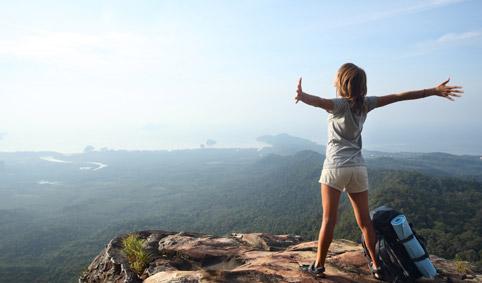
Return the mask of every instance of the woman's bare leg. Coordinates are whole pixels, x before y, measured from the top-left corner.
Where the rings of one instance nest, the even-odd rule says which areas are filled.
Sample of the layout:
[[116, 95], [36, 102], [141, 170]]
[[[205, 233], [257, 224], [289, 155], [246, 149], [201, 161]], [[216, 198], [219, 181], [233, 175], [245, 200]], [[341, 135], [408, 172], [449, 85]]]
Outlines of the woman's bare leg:
[[315, 265], [317, 267], [324, 266], [328, 250], [329, 247], [333, 238], [333, 234], [337, 218], [337, 213], [339, 201], [341, 193], [340, 191], [329, 186], [325, 184], [321, 184], [321, 189], [323, 212], [322, 222], [319, 235], [316, 260]]
[[372, 221], [369, 215], [368, 196], [368, 190], [363, 192], [355, 193], [349, 193], [349, 197], [351, 202], [358, 225], [361, 230], [367, 246], [370, 256], [375, 267], [378, 267], [378, 264], [376, 260], [375, 251], [376, 236]]

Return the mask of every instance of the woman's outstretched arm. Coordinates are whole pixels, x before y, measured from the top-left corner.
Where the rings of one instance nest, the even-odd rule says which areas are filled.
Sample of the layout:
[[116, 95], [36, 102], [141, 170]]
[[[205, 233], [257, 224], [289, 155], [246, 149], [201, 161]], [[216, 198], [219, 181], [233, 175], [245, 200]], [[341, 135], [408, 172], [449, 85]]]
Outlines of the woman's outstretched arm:
[[328, 99], [320, 98], [321, 97], [311, 95], [302, 91], [302, 85], [301, 87], [302, 79], [303, 78], [300, 78], [298, 83], [297, 94], [295, 97], [296, 104], [299, 100], [309, 105], [322, 108], [328, 111], [332, 111], [334, 107], [333, 102]]
[[403, 93], [387, 95], [378, 97], [377, 107], [381, 107], [392, 103], [401, 101], [408, 100], [418, 99], [434, 95], [444, 97], [448, 99], [453, 101], [455, 99], [452, 97], [460, 97], [463, 91], [461, 86], [448, 86], [447, 83], [449, 82], [450, 78], [449, 79], [433, 88], [404, 92]]

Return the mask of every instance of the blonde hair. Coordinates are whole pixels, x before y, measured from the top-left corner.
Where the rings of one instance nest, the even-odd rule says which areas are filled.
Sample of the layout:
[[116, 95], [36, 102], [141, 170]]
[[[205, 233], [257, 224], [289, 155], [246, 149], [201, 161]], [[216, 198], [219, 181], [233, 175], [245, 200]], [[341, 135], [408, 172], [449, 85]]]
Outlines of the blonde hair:
[[360, 114], [363, 109], [364, 111], [364, 97], [366, 96], [367, 92], [366, 74], [364, 70], [352, 63], [345, 63], [338, 69], [335, 85], [338, 94], [342, 97], [347, 98], [350, 102], [350, 107], [353, 112]]

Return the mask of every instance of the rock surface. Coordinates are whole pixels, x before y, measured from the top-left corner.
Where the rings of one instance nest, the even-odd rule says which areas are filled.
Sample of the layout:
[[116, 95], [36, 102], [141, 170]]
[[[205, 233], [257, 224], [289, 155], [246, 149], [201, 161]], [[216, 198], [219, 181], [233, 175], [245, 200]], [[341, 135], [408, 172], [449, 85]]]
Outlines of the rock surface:
[[[303, 242], [300, 236], [292, 235], [274, 235], [263, 233], [232, 234], [228, 236], [220, 237], [198, 233], [149, 230], [134, 233], [146, 240], [144, 247], [151, 255], [149, 262], [143, 273], [139, 275], [132, 270], [128, 260], [122, 251], [122, 239], [128, 235], [122, 235], [111, 240], [80, 277], [78, 282], [137, 282], [154, 283], [169, 282], [173, 283], [216, 282], [300, 282], [304, 283], [317, 282], [380, 282], [373, 279], [369, 273], [361, 245], [347, 240], [336, 240], [331, 244], [326, 264], [326, 278], [321, 279], [312, 277], [299, 271], [299, 264], [307, 264], [313, 261], [316, 255], [316, 242]], [[434, 256], [430, 256], [440, 274], [439, 278], [432, 280], [419, 280], [419, 282], [482, 282], [482, 275], [473, 273], [464, 263], [464, 273], [458, 273], [461, 269], [460, 264]]]

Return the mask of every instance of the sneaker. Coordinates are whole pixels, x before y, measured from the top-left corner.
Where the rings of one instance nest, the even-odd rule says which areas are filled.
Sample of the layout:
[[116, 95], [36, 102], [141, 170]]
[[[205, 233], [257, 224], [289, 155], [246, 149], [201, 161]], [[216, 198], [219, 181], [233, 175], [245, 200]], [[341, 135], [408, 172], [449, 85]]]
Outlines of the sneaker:
[[300, 266], [301, 271], [302, 271], [311, 275], [322, 278], [325, 277], [325, 273], [324, 275], [325, 270], [324, 266], [320, 267], [315, 267], [315, 261], [312, 262], [312, 263], [308, 265], [306, 264]]
[[380, 267], [374, 267], [373, 262], [370, 262], [369, 265], [370, 272], [371, 272], [373, 277], [378, 280], [382, 280], [382, 276], [381, 269]]

